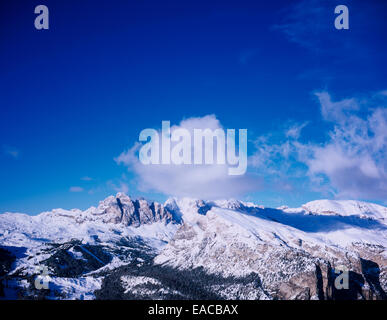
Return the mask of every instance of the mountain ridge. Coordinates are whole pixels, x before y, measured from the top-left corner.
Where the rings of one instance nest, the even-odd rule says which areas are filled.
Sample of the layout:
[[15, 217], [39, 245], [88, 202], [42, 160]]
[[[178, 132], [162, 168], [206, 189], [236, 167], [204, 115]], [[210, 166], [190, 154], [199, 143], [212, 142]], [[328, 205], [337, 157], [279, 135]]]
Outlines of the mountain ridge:
[[[92, 206], [84, 210], [76, 208], [69, 209], [55, 208], [49, 211], [45, 211], [32, 215], [21, 212], [12, 212], [8, 211], [0, 213], [0, 214], [25, 214], [31, 216], [36, 216], [45, 213], [55, 212], [62, 213], [76, 213], [97, 211], [101, 206], [106, 205], [106, 203], [122, 199], [126, 202], [126, 200], [147, 203], [150, 205], [154, 203], [166, 207], [174, 202], [181, 200], [194, 201], [213, 204], [222, 208], [237, 209], [242, 206], [248, 208], [248, 207], [267, 208], [272, 208], [251, 202], [247, 202], [233, 198], [218, 200], [202, 200], [197, 198], [181, 197], [183, 198], [169, 197], [163, 204], [156, 201], [149, 201], [142, 198], [132, 200], [132, 198], [123, 192], [118, 192], [115, 196], [111, 195], [100, 201], [98, 207]], [[343, 215], [347, 215], [352, 209], [357, 207], [357, 210], [351, 212], [354, 214], [369, 213], [377, 211], [381, 211], [384, 219], [387, 219], [387, 206], [366, 201], [354, 200], [341, 200], [320, 199], [316, 200], [310, 201], [298, 207], [290, 207], [285, 205], [275, 208], [279, 210], [286, 210], [290, 212], [295, 212], [304, 211], [307, 213], [324, 214], [324, 207], [336, 207], [336, 210], [341, 207], [342, 212], [332, 211], [333, 214]], [[367, 209], [362, 211], [361, 208]], [[344, 205], [346, 204], [351, 204], [348, 206]]]
[[[210, 201], [188, 198], [170, 198], [162, 204], [141, 199], [135, 200], [122, 193], [101, 200], [98, 206], [84, 210], [74, 209], [70, 210], [56, 209], [33, 216], [11, 213], [0, 214], [0, 247], [14, 255], [13, 268], [5, 275], [14, 281], [14, 291], [26, 296], [39, 296], [43, 293], [35, 290], [32, 281], [37, 266], [46, 265], [49, 269], [53, 288], [47, 293], [52, 299], [61, 296], [67, 299], [111, 297], [112, 290], [118, 286], [123, 289], [113, 296], [121, 298], [195, 298], [195, 294], [202, 291], [202, 296], [230, 299], [334, 299], [341, 297], [332, 286], [335, 275], [333, 270], [340, 265], [345, 265], [352, 273], [350, 298], [384, 298], [387, 287], [387, 227], [385, 216], [386, 207], [363, 202], [324, 200], [310, 202], [298, 208], [266, 208], [260, 205], [233, 199]], [[190, 276], [190, 272], [210, 281], [212, 285], [199, 282]], [[184, 280], [199, 286], [192, 292], [185, 289]], [[175, 286], [177, 275], [184, 276], [181, 285]], [[367, 274], [368, 270], [377, 270], [377, 276]], [[89, 291], [80, 288], [82, 283], [89, 286]], [[363, 279], [362, 286], [358, 288], [359, 279]]]

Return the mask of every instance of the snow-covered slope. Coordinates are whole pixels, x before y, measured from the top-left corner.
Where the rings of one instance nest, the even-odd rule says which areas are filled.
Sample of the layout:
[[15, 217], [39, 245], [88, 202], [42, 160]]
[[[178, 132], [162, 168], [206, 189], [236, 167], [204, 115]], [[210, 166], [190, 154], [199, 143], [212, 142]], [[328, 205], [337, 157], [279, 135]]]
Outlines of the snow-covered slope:
[[346, 265], [355, 272], [362, 273], [360, 258], [374, 261], [380, 268], [382, 281], [385, 291], [387, 284], [387, 225], [382, 221], [368, 219], [369, 215], [350, 214], [350, 205], [341, 202], [346, 211], [339, 211], [343, 216], [333, 216], [319, 215], [319, 211], [312, 215], [305, 214], [305, 210], [293, 210], [289, 212], [233, 201], [204, 202], [199, 200], [183, 199], [175, 201], [174, 206], [180, 209], [184, 223], [170, 242], [155, 259], [156, 264], [171, 266], [180, 269], [193, 269], [202, 267], [210, 273], [228, 276], [244, 277], [250, 274], [258, 274], [261, 279], [264, 292], [257, 292], [255, 298], [316, 298], [324, 294], [316, 289], [316, 270], [324, 270], [325, 274], [323, 278], [327, 286], [331, 266]]
[[[355, 283], [364, 282], [360, 289], [356, 287], [351, 292], [352, 298], [370, 295], [383, 298], [387, 289], [387, 230], [386, 207], [374, 204], [356, 201], [316, 200], [294, 209], [283, 207], [276, 209], [267, 208], [253, 203], [234, 200], [206, 201], [187, 198], [179, 199], [169, 198], [164, 205], [143, 200], [133, 200], [121, 192], [100, 202], [98, 206], [82, 211], [57, 209], [34, 216], [11, 213], [0, 214], [0, 247], [17, 257], [7, 275], [20, 286], [31, 289], [34, 283], [25, 279], [36, 273], [36, 266], [46, 265], [52, 278], [51, 295], [69, 299], [76, 298], [94, 298], [93, 293], [79, 287], [84, 285], [98, 291], [97, 297], [108, 298], [115, 286], [122, 287], [118, 298], [175, 298], [200, 297], [240, 299], [300, 299], [335, 298], [337, 294], [332, 286], [335, 266], [344, 265], [357, 277]], [[179, 281], [192, 281], [194, 290], [180, 291]], [[377, 276], [369, 274], [370, 270], [377, 271]], [[202, 284], [198, 278], [208, 281]]]
[[[92, 207], [84, 211], [76, 209], [71, 210], [57, 209], [34, 216], [18, 213], [8, 213], [0, 214], [0, 247], [9, 252], [16, 258], [9, 276], [21, 275], [25, 277], [35, 274], [37, 269], [43, 265], [50, 265], [49, 273], [53, 276], [51, 280], [52, 292], [59, 290], [64, 294], [63, 298], [85, 297], [90, 298], [90, 294], [85, 296], [84, 289], [81, 293], [77, 288], [82, 285], [100, 283], [102, 279], [84, 276], [92, 271], [97, 277], [98, 272], [105, 272], [130, 262], [143, 254], [155, 255], [169, 241], [177, 230], [179, 221], [174, 219], [173, 213], [158, 203], [149, 203], [145, 200], [133, 200], [126, 195], [119, 193], [115, 196], [111, 196], [100, 202], [99, 207]], [[74, 277], [76, 273], [77, 277], [73, 279], [67, 279], [68, 274]], [[19, 286], [23, 284], [26, 280], [20, 280]], [[63, 277], [57, 277], [59, 271]], [[102, 255], [106, 259], [99, 259]]]
[[380, 205], [375, 204], [366, 202], [351, 200], [317, 200], [306, 203], [302, 207], [306, 212], [314, 214], [331, 215], [351, 216], [352, 215], [359, 216], [363, 218], [367, 218], [382, 219], [387, 221], [387, 208]]

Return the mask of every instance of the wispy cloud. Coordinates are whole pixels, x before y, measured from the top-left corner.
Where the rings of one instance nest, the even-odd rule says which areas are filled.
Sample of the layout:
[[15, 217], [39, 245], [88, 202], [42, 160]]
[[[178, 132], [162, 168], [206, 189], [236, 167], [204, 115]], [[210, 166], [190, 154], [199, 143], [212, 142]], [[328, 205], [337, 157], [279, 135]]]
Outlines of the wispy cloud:
[[[345, 197], [376, 199], [385, 199], [387, 195], [387, 145], [387, 105], [370, 110], [366, 107], [373, 101], [359, 101], [354, 98], [341, 100], [334, 103], [327, 92], [317, 93], [320, 102], [322, 113], [325, 119], [333, 123], [334, 127], [329, 135], [331, 139], [321, 146], [311, 146], [310, 155], [302, 160], [308, 165], [310, 175], [325, 175], [329, 180], [333, 188], [337, 190], [338, 196]], [[362, 104], [366, 104], [364, 112], [368, 112], [364, 118], [358, 114]]]
[[73, 186], [69, 188], [69, 191], [72, 192], [77, 193], [85, 191], [83, 190], [85, 189], [79, 186]]
[[88, 176], [85, 176], [80, 178], [82, 179], [80, 180], [85, 181], [91, 181], [94, 179]]
[[332, 31], [333, 19], [333, 10], [335, 6], [334, 1], [330, 0], [303, 0], [292, 4], [283, 11], [283, 16], [282, 21], [274, 25], [272, 29], [281, 31], [285, 34], [289, 41], [296, 43], [306, 48], [319, 51], [324, 47], [324, 40], [329, 35], [329, 31]]
[[286, 134], [286, 136], [291, 138], [298, 139], [300, 136], [302, 130], [306, 125], [307, 127], [308, 122], [304, 122], [304, 123], [292, 125], [291, 127], [287, 129]]
[[115, 183], [111, 181], [108, 181], [107, 185], [116, 192], [121, 192], [127, 194], [129, 193], [130, 187], [129, 189], [129, 184], [123, 181], [119, 181], [118, 183]]
[[381, 105], [379, 100], [376, 108], [372, 94], [365, 98], [350, 98], [334, 101], [328, 92], [317, 92], [316, 96], [320, 105], [321, 114], [323, 119], [333, 127], [327, 132], [321, 132], [329, 138], [323, 143], [318, 144], [312, 141], [304, 142], [299, 141], [300, 130], [292, 128], [284, 132], [283, 139], [280, 143], [274, 143], [267, 137], [260, 137], [257, 141], [257, 151], [251, 158], [251, 163], [259, 170], [268, 174], [286, 177], [293, 177], [300, 174], [304, 168], [304, 175], [308, 177], [310, 185], [316, 190], [330, 192], [334, 197], [376, 200], [384, 200], [387, 195], [387, 136], [387, 100]]
[[9, 156], [15, 159], [18, 159], [20, 155], [20, 151], [17, 149], [13, 147], [7, 146], [3, 146], [3, 152], [4, 154]]

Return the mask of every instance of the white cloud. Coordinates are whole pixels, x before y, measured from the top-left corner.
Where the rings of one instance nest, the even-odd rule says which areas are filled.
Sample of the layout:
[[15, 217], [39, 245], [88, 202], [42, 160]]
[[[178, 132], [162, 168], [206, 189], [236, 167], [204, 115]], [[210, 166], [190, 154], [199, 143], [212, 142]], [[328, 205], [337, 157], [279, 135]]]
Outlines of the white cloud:
[[316, 191], [327, 191], [336, 197], [375, 200], [383, 200], [387, 198], [387, 102], [375, 104], [373, 98], [363, 99], [350, 98], [337, 101], [333, 101], [329, 93], [325, 92], [317, 92], [317, 96], [320, 104], [322, 118], [333, 126], [328, 132], [322, 132], [321, 136], [328, 136], [327, 140], [323, 143], [318, 144], [312, 141], [303, 142], [299, 140], [302, 125], [289, 128], [283, 134], [283, 138], [280, 142], [273, 143], [269, 136], [259, 138], [256, 142], [257, 150], [250, 160], [252, 165], [256, 167], [261, 173], [286, 178], [300, 176], [300, 166], [305, 166], [304, 174], [309, 180], [311, 187]]
[[[312, 50], [320, 50], [324, 47], [324, 43], [331, 32], [331, 21], [329, 21], [328, 17], [332, 19], [332, 8], [334, 8], [334, 0], [302, 0], [297, 2], [293, 2], [282, 10], [281, 22], [272, 27], [276, 30], [282, 31], [290, 41]], [[325, 36], [323, 40], [323, 35]]]
[[69, 191], [72, 192], [77, 192], [75, 193], [79, 192], [83, 192], [85, 190], [81, 187], [77, 186], [73, 186], [71, 187], [70, 187]]
[[359, 105], [356, 99], [352, 98], [346, 99], [340, 100], [342, 101], [333, 102], [328, 92], [316, 92], [315, 94], [318, 98], [320, 103], [321, 109], [321, 113], [324, 119], [328, 121], [336, 122], [340, 123], [347, 120], [353, 111], [359, 110]]
[[[339, 100], [333, 100], [328, 92], [316, 92], [320, 107], [321, 115], [327, 126], [324, 125], [319, 138], [326, 137], [325, 141], [318, 143], [302, 135], [303, 129], [308, 123], [294, 124], [283, 129], [280, 135], [273, 133], [257, 138], [255, 142], [256, 152], [248, 158], [249, 168], [254, 170], [254, 176], [250, 173], [243, 176], [228, 176], [227, 171], [228, 165], [203, 165], [199, 166], [189, 165], [144, 165], [139, 162], [137, 153], [142, 144], [136, 143], [128, 150], [115, 159], [117, 163], [125, 164], [136, 176], [138, 189], [145, 192], [152, 191], [174, 196], [187, 196], [208, 199], [235, 197], [262, 189], [262, 180], [265, 179], [266, 187], [277, 189], [282, 188], [288, 192], [315, 191], [338, 198], [345, 198], [386, 201], [387, 192], [387, 100], [383, 94], [371, 95], [365, 98], [350, 98]], [[213, 130], [222, 127], [218, 119], [213, 115], [187, 119], [170, 129], [186, 128], [191, 131], [195, 128], [209, 128]]]
[[286, 136], [291, 138], [298, 139], [300, 136], [302, 129], [309, 123], [305, 122], [301, 124], [296, 124], [290, 127], [286, 132]]
[[387, 108], [380, 107], [368, 111], [368, 115], [364, 119], [357, 115], [360, 103], [355, 99], [346, 99], [333, 103], [330, 96], [327, 92], [317, 94], [320, 100], [321, 107], [324, 118], [333, 122], [334, 127], [330, 134], [330, 139], [322, 146], [314, 145], [310, 146], [310, 154], [302, 160], [308, 165], [310, 175], [322, 174], [326, 176], [339, 197], [346, 197], [376, 199], [386, 199], [387, 193]]
[[94, 179], [88, 176], [85, 176], [80, 178], [82, 179], [80, 180], [85, 181], [91, 181]]
[[[232, 176], [228, 175], [228, 165], [221, 165], [217, 164], [207, 165], [167, 165], [163, 164], [157, 165], [143, 165], [138, 159], [137, 153], [142, 144], [136, 142], [131, 149], [125, 152], [115, 159], [117, 163], [124, 164], [137, 175], [138, 185], [141, 191], [154, 191], [173, 196], [186, 196], [207, 199], [213, 199], [233, 197], [244, 194], [250, 191], [257, 191], [260, 186], [260, 181], [248, 174], [240, 176]], [[213, 130], [223, 128], [216, 116], [212, 115], [208, 115], [203, 117], [189, 118], [181, 121], [179, 125], [171, 127], [171, 131], [181, 128], [185, 128], [192, 133], [194, 129], [209, 129]], [[216, 159], [216, 148], [214, 153]]]

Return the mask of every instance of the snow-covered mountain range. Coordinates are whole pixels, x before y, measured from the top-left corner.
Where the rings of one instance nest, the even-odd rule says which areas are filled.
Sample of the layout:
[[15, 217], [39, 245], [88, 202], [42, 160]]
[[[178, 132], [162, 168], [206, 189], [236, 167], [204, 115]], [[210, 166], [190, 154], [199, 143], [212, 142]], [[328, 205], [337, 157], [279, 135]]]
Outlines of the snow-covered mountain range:
[[[31, 298], [74, 299], [303, 299], [386, 299], [387, 281], [387, 208], [376, 204], [349, 200], [318, 200], [307, 203], [299, 208], [282, 207], [275, 209], [236, 200], [206, 201], [191, 199], [168, 199], [164, 204], [133, 199], [122, 193], [104, 199], [97, 207], [92, 207], [84, 211], [76, 209], [70, 210], [57, 209], [34, 216], [16, 213], [0, 213], [0, 299]], [[349, 270], [349, 289], [338, 290], [334, 283], [342, 265]], [[38, 289], [36, 279], [48, 282], [48, 289]]]

